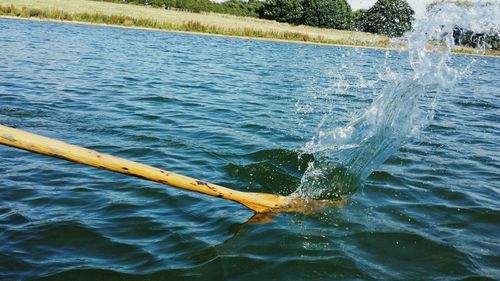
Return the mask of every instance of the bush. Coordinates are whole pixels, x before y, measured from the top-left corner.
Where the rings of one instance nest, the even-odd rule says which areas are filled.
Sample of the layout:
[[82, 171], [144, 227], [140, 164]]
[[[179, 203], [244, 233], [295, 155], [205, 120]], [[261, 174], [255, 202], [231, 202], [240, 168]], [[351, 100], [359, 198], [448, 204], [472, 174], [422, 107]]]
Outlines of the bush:
[[367, 10], [360, 22], [360, 26], [363, 31], [387, 35], [391, 37], [398, 37], [403, 35], [407, 31], [411, 30], [411, 24], [414, 19], [414, 11], [405, 0], [378, 0], [374, 5], [374, 6]]
[[363, 20], [366, 14], [367, 10], [365, 9], [360, 9], [353, 12], [353, 26], [355, 30], [362, 31], [363, 29]]
[[351, 6], [344, 0], [303, 0], [304, 13], [303, 14], [302, 24], [319, 27], [339, 29], [351, 29], [353, 26]]
[[281, 22], [285, 22], [293, 24], [301, 24], [319, 27], [342, 29], [351, 29], [353, 26], [351, 6], [344, 0], [267, 0], [264, 5], [262, 11], [262, 17], [275, 20]]
[[302, 0], [269, 0], [264, 3], [262, 14], [263, 18], [275, 20], [281, 22], [285, 22], [293, 24], [301, 24], [303, 16], [303, 9]]
[[466, 47], [486, 49], [500, 50], [500, 37], [498, 33], [475, 33], [471, 31], [463, 30], [465, 29], [455, 26], [453, 33], [454, 41], [455, 45], [466, 46]]

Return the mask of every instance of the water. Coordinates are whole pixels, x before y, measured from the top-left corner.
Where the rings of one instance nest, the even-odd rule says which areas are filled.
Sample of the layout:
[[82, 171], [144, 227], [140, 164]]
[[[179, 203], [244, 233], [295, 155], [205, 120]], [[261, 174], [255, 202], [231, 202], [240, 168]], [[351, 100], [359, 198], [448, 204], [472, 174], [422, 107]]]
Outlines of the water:
[[[396, 39], [398, 41], [407, 40], [409, 63], [413, 71], [404, 73], [395, 72], [388, 67], [378, 75], [385, 78], [387, 85], [382, 88], [365, 111], [344, 125], [332, 125], [328, 120], [337, 118], [336, 112], [332, 110], [335, 101], [330, 100], [330, 109], [319, 124], [316, 135], [306, 146], [306, 150], [316, 156], [316, 161], [310, 163], [295, 194], [301, 197], [312, 198], [337, 198], [356, 191], [364, 180], [368, 176], [422, 128], [426, 126], [433, 117], [437, 98], [452, 91], [457, 80], [464, 76], [473, 62], [456, 67], [450, 64], [450, 55], [454, 42], [453, 33], [457, 26], [466, 30], [478, 33], [496, 35], [500, 35], [500, 5], [475, 1], [472, 7], [463, 7], [452, 4], [439, 5], [430, 11], [426, 18], [413, 24], [413, 30], [404, 37]], [[344, 82], [336, 85], [342, 94], [350, 92], [349, 83], [345, 83], [344, 74], [339, 74], [338, 81]], [[478, 45], [483, 45], [480, 41]]]
[[0, 146], [0, 280], [44, 279], [49, 280], [256, 280], [409, 279], [463, 279], [475, 277], [494, 280], [500, 276], [499, 147], [499, 59], [454, 55], [449, 58], [452, 68], [468, 70], [440, 96], [430, 88], [411, 87], [411, 80], [394, 83], [397, 77], [415, 77], [407, 53], [290, 44], [51, 23], [0, 20], [0, 123], [5, 124], [241, 190], [288, 194], [295, 192], [303, 184], [308, 167], [315, 165], [338, 171], [327, 156], [328, 138], [318, 146], [319, 132], [341, 128], [363, 116], [379, 93], [400, 93], [399, 89], [413, 89], [422, 93], [417, 103], [424, 114], [416, 115], [420, 125], [401, 134], [404, 145], [374, 169], [361, 169], [369, 178], [353, 177], [348, 204], [339, 209], [328, 209], [312, 214], [284, 214], [252, 218], [252, 213], [237, 204], [67, 162]]

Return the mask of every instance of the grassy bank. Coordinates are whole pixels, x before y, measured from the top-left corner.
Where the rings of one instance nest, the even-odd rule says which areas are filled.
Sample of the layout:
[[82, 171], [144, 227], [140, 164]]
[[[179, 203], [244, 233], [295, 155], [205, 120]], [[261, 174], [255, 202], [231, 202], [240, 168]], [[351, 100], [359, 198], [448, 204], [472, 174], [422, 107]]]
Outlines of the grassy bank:
[[[194, 32], [234, 36], [249, 37], [266, 38], [312, 42], [324, 42], [321, 37], [312, 37], [305, 33], [291, 32], [264, 32], [259, 30], [245, 29], [240, 30], [236, 29], [228, 29], [213, 25], [202, 24], [198, 21], [188, 21], [181, 23], [158, 22], [158, 21], [146, 18], [135, 18], [127, 16], [117, 15], [104, 15], [96, 13], [69, 13], [59, 9], [53, 9], [49, 10], [45, 9], [29, 8], [26, 7], [18, 8], [14, 6], [0, 6], [0, 15], [27, 18], [53, 19], [56, 20], [82, 22], [99, 24], [123, 26], [128, 27], [138, 27], [165, 30], [178, 31]], [[342, 43], [335, 41], [330, 41], [333, 43]]]
[[359, 32], [316, 28], [305, 26], [295, 26], [284, 23], [254, 18], [208, 13], [194, 13], [161, 9], [134, 5], [81, 0], [39, 0], [35, 1], [23, 0], [0, 0], [0, 15], [27, 18], [35, 18], [83, 22], [101, 24], [148, 28], [173, 31], [194, 32], [231, 36], [259, 38], [278, 40], [285, 40], [342, 45], [374, 47], [387, 47], [389, 43], [388, 37]]
[[468, 55], [472, 55], [489, 56], [500, 57], [500, 51], [496, 50], [490, 50], [492, 49], [486, 50], [480, 50], [472, 48], [459, 46], [457, 46], [453, 48], [453, 52], [455, 53]]
[[[307, 26], [295, 26], [284, 23], [260, 19], [227, 15], [206, 13], [194, 13], [161, 9], [134, 5], [82, 0], [0, 0], [0, 16], [5, 16], [81, 22], [87, 23], [164, 30], [168, 31], [191, 32], [219, 35], [274, 40], [281, 40], [350, 46], [385, 48], [389, 47], [391, 41], [387, 37], [368, 33], [351, 31], [315, 28]], [[459, 47], [454, 49], [455, 53], [500, 56], [500, 51], [488, 50], [480, 53], [475, 49]]]

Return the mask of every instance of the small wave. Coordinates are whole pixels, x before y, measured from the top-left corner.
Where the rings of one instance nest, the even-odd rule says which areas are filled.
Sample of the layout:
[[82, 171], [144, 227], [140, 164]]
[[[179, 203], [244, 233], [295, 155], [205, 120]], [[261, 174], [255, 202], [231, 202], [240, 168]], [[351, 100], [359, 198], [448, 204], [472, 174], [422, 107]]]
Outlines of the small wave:
[[182, 100], [172, 97], [167, 96], [153, 95], [150, 95], [146, 96], [141, 96], [130, 100], [140, 102], [160, 103], [173, 103], [175, 104], [180, 103], [183, 101]]
[[498, 106], [487, 101], [475, 100], [471, 101], [457, 101], [455, 104], [459, 106], [467, 108], [468, 107], [470, 107], [474, 109], [475, 111], [476, 109], [483, 110], [492, 110], [499, 109], [499, 106]]
[[76, 281], [101, 280], [115, 281], [128, 280], [134, 281], [147, 280], [153, 281], [168, 280], [224, 280], [224, 273], [220, 270], [215, 274], [213, 273], [214, 269], [209, 272], [205, 271], [197, 271], [192, 268], [180, 269], [160, 270], [155, 272], [139, 274], [131, 271], [122, 271], [112, 270], [105, 268], [87, 268], [83, 269], [79, 268], [75, 268], [56, 273], [50, 274], [46, 276], [35, 279], [33, 280], [46, 281], [73, 280]]
[[[471, 262], [468, 255], [450, 244], [438, 241], [426, 235], [413, 233], [385, 231], [363, 231], [351, 233], [345, 240], [351, 242], [356, 254], [356, 260], [364, 264], [364, 268], [378, 276], [384, 276], [389, 279], [410, 279], [419, 278], [424, 275], [438, 276], [443, 270], [443, 268], [454, 269], [448, 273], [455, 276], [462, 276], [473, 273], [477, 270], [470, 267]], [[382, 266], [374, 262], [373, 257], [390, 250], [390, 255], [387, 255]], [[419, 271], [414, 265], [418, 263]]]
[[280, 149], [271, 149], [267, 150], [262, 150], [244, 155], [239, 159], [243, 159], [244, 164], [239, 164], [231, 163], [226, 166], [226, 170], [230, 176], [246, 183], [248, 188], [271, 193], [275, 192], [286, 195], [297, 189], [302, 175], [307, 168], [308, 164], [312, 161], [312, 155], [308, 154], [304, 154], [299, 151]]

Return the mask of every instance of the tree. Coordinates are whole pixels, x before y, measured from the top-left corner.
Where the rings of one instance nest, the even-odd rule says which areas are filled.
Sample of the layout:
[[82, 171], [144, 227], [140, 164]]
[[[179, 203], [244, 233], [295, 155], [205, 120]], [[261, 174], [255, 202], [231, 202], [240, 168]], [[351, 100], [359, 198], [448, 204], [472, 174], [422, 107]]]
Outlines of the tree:
[[262, 17], [265, 18], [275, 20], [281, 22], [285, 22], [295, 24], [300, 24], [302, 20], [303, 15], [303, 11], [302, 0], [269, 0], [265, 2], [262, 11]]
[[466, 30], [456, 25], [453, 31], [453, 36], [455, 45], [459, 45], [474, 48], [487, 49], [500, 50], [500, 34], [492, 32], [486, 33], [476, 33], [470, 30]]
[[352, 11], [350, 6], [346, 0], [267, 0], [263, 7], [261, 17], [294, 24], [301, 24], [319, 27], [342, 29], [351, 29], [353, 25], [352, 15]]
[[474, 5], [468, 0], [435, 0], [427, 5], [426, 8], [426, 9], [428, 12], [444, 4], [454, 4], [461, 7], [469, 8]]
[[353, 12], [353, 26], [355, 30], [362, 31], [363, 29], [362, 25], [363, 21], [364, 18], [367, 11], [366, 9], [359, 9]]
[[387, 35], [391, 37], [398, 37], [403, 35], [407, 31], [411, 30], [411, 24], [414, 19], [413, 15], [415, 14], [413, 10], [405, 0], [378, 0], [371, 8], [367, 10], [365, 15], [361, 21], [361, 26], [363, 31]]
[[[453, 35], [455, 45], [459, 45], [474, 48], [489, 49], [500, 50], [500, 33], [493, 31], [488, 32], [484, 33], [483, 32], [477, 33], [471, 30], [464, 29], [461, 25], [454, 26]], [[448, 5], [455, 5], [467, 9], [473, 8], [474, 4], [469, 0], [436, 0], [426, 6], [427, 11], [439, 10], [441, 6]], [[476, 4], [478, 4], [482, 7], [491, 6], [495, 5], [495, 2], [486, 0]]]
[[350, 6], [346, 0], [303, 0], [303, 4], [304, 10], [303, 15], [302, 24], [320, 27], [340, 29], [349, 29], [353, 28], [352, 11]]

